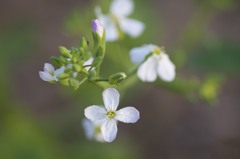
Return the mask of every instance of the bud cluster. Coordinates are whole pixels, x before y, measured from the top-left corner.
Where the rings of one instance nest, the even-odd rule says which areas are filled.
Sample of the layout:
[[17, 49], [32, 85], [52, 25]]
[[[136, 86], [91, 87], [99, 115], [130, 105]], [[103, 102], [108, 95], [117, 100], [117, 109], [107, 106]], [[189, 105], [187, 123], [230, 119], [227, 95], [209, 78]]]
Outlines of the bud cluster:
[[75, 89], [78, 89], [80, 85], [87, 81], [95, 83], [98, 82], [106, 82], [110, 85], [117, 85], [126, 78], [126, 73], [114, 73], [114, 74], [104, 78], [99, 76], [100, 72], [100, 66], [104, 58], [105, 54], [105, 31], [99, 20], [96, 19], [92, 21], [92, 29], [94, 44], [94, 54], [89, 49], [88, 43], [86, 39], [82, 38], [78, 47], [73, 47], [69, 49], [63, 46], [59, 46], [59, 51], [61, 55], [57, 57], [51, 57], [50, 59], [53, 65], [49, 64], [45, 64], [44, 71], [40, 71], [39, 74], [42, 80], [52, 83], [59, 83], [64, 85], [69, 86]]

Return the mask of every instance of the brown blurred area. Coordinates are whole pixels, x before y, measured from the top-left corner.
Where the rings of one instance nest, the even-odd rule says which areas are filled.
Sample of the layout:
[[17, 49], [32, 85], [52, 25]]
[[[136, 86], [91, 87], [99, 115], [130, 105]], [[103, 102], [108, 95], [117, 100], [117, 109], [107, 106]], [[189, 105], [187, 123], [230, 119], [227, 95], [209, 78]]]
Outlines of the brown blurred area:
[[[141, 120], [134, 126], [129, 127], [121, 124], [119, 129], [125, 129], [133, 138], [136, 143], [143, 158], [150, 159], [240, 159], [240, 80], [239, 75], [229, 75], [223, 86], [219, 97], [213, 107], [204, 102], [190, 102], [185, 98], [179, 94], [174, 93], [165, 89], [160, 89], [148, 84], [144, 86], [144, 92], [130, 101], [124, 103], [131, 105], [137, 105], [141, 112]], [[11, 90], [13, 94], [13, 100], [18, 100], [29, 106], [28, 109], [36, 116], [45, 120], [57, 111], [64, 112], [68, 112], [68, 97], [64, 97], [64, 93], [58, 93], [59, 89], [54, 88], [41, 81], [38, 75], [38, 71], [42, 69], [43, 63], [52, 55], [57, 54], [57, 46], [62, 45], [72, 46], [78, 39], [75, 37], [71, 37], [64, 33], [63, 27], [64, 18], [74, 9], [78, 7], [83, 8], [91, 3], [91, 1], [78, 0], [20, 0], [0, 0], [0, 28], [5, 29], [20, 22], [27, 23], [34, 26], [37, 39], [37, 43], [26, 60], [22, 59], [12, 66], [11, 70], [12, 82]], [[152, 0], [147, 3], [153, 3], [155, 8], [163, 17], [167, 25], [166, 33], [159, 40], [163, 42], [166, 47], [174, 47], [175, 41], [183, 30], [190, 17], [196, 8], [196, 4], [191, 0], [183, 0], [180, 2], [177, 0]], [[230, 39], [236, 42], [240, 42], [240, 5], [233, 11], [225, 12], [221, 12], [210, 22], [209, 29], [227, 39]], [[75, 119], [71, 119], [68, 123], [75, 122], [71, 127], [77, 126]], [[65, 132], [69, 135], [74, 135], [75, 132]]]

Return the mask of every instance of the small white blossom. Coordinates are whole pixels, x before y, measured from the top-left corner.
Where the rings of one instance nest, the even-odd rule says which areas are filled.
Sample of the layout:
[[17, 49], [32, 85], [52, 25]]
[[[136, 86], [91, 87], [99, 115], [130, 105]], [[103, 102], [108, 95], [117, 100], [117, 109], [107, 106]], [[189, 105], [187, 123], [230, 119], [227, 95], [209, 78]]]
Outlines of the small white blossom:
[[[175, 79], [175, 66], [169, 58], [167, 54], [161, 51], [161, 49], [154, 45], [150, 44], [148, 45], [144, 45], [140, 47], [132, 49], [130, 52], [131, 60], [135, 63], [140, 65], [138, 69], [137, 74], [140, 79], [145, 82], [152, 82], [156, 80], [157, 76], [157, 75], [163, 80], [169, 82]], [[148, 54], [153, 53], [146, 59], [145, 59]]]
[[[129, 18], [127, 17], [133, 12], [134, 8], [134, 5], [132, 1], [133, 0], [113, 0], [113, 1], [110, 7], [110, 13], [108, 14], [102, 14], [101, 9], [100, 7], [96, 7], [95, 11], [99, 20], [100, 20], [104, 27], [106, 31], [106, 41], [116, 41], [120, 37], [120, 32], [122, 32], [123, 32], [134, 38], [138, 37], [143, 31], [145, 27], [145, 25], [141, 22], [137, 20]], [[119, 33], [118, 27], [120, 31]]]
[[105, 107], [105, 108], [100, 106], [94, 105], [90, 106], [85, 109], [85, 117], [94, 122], [98, 122], [102, 123], [101, 126], [101, 130], [103, 137], [106, 142], [111, 142], [116, 138], [117, 130], [117, 121], [120, 121], [126, 123], [135, 123], [140, 117], [139, 111], [133, 107], [126, 107], [121, 109], [117, 111], [116, 109], [117, 109], [119, 103], [119, 99], [120, 95], [116, 89], [112, 88], [109, 88], [103, 91], [103, 99]]
[[51, 64], [47, 63], [45, 63], [44, 66], [44, 71], [39, 71], [39, 75], [42, 80], [44, 81], [51, 82], [58, 81], [58, 80], [57, 76], [62, 73], [64, 72], [65, 68], [63, 65], [61, 68], [60, 68], [56, 70], [54, 68]]
[[93, 122], [87, 119], [83, 119], [82, 122], [82, 126], [83, 126], [86, 137], [90, 140], [93, 140], [91, 139], [101, 142], [105, 142], [105, 141], [101, 132], [101, 123], [95, 122]]

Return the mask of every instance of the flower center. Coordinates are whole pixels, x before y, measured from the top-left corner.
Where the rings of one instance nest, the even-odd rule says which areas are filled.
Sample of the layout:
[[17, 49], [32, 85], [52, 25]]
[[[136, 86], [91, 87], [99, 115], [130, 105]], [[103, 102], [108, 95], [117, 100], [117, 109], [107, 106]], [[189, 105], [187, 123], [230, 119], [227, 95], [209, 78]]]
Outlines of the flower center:
[[159, 47], [155, 47], [153, 51], [155, 54], [159, 55], [161, 51]]
[[115, 118], [116, 114], [114, 111], [109, 111], [108, 113], [107, 111], [107, 116], [111, 119]]

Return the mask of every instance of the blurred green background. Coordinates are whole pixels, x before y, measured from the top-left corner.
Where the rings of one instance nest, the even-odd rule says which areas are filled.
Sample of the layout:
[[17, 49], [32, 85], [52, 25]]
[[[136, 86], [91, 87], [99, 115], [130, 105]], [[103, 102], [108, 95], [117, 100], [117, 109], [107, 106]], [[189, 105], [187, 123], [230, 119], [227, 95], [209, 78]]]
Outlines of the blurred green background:
[[0, 50], [1, 54], [0, 65], [0, 159], [119, 159], [239, 159], [240, 157], [240, 35], [240, 2], [236, 0], [148, 0], [135, 0], [135, 10], [131, 17], [143, 21], [146, 26], [145, 32], [137, 40], [126, 37], [118, 42], [107, 44], [107, 53], [102, 74], [107, 76], [116, 71], [128, 71], [132, 66], [128, 53], [131, 48], [151, 43], [164, 47], [177, 67], [177, 79], [171, 83], [166, 83], [159, 81], [152, 84], [148, 83], [142, 83], [135, 77], [120, 85], [122, 99], [119, 106], [133, 105], [141, 111], [141, 119], [135, 124], [119, 124], [119, 132], [116, 140], [109, 145], [86, 140], [81, 124], [84, 107], [102, 102], [101, 95], [102, 90], [90, 84], [83, 85], [77, 91], [58, 85], [51, 85], [40, 80], [37, 71], [42, 70], [44, 62], [49, 62], [49, 56], [58, 55], [57, 46], [62, 45], [69, 47], [78, 45], [81, 36], [85, 36], [92, 44], [90, 23], [94, 17], [94, 7], [99, 4], [106, 13], [112, 0], [77, 0], [37, 0], [33, 1], [29, 0], [0, 0]]

